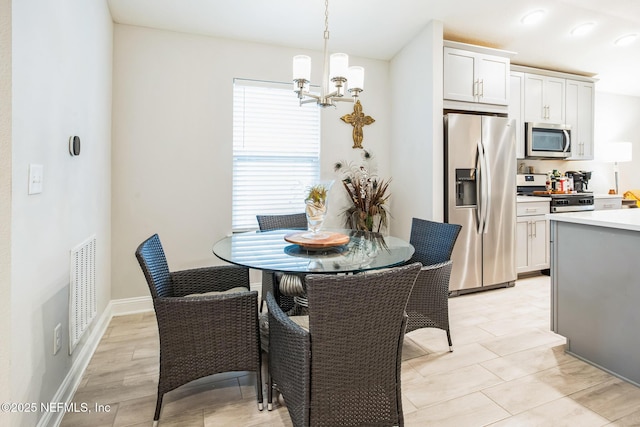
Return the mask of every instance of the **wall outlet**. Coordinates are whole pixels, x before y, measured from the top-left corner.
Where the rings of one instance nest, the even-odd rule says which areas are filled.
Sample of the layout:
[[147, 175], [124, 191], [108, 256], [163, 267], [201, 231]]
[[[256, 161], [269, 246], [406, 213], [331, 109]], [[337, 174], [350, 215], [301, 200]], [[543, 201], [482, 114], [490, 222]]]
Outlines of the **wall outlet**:
[[54, 355], [58, 353], [60, 351], [62, 342], [62, 333], [61, 324], [57, 324], [55, 328], [54, 329], [54, 338], [53, 342], [54, 344], [53, 349], [53, 353]]

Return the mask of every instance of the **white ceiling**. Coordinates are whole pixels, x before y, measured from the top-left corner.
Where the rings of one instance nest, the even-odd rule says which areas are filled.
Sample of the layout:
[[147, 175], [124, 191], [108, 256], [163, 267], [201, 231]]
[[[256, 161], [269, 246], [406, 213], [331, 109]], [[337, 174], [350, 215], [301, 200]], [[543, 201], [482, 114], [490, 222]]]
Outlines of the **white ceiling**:
[[[612, 41], [630, 32], [640, 34], [640, 0], [331, 0], [329, 7], [330, 50], [371, 58], [389, 60], [432, 19], [444, 22], [445, 39], [484, 45], [516, 52], [513, 63], [594, 76], [599, 79], [596, 88], [601, 91], [640, 96], [640, 37], [631, 45], [624, 47], [615, 46]], [[324, 25], [324, 0], [107, 0], [114, 22], [162, 29], [285, 46], [321, 50]], [[537, 26], [524, 26], [519, 21], [526, 12], [540, 8], [547, 10], [544, 19]], [[592, 32], [582, 37], [571, 36], [570, 31], [575, 25], [592, 20], [596, 25]]]

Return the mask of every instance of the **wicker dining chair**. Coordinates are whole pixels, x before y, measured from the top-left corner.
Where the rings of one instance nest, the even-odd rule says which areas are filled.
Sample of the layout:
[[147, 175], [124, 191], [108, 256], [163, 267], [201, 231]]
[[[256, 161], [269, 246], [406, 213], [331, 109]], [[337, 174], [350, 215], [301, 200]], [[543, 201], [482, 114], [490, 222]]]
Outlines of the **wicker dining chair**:
[[366, 274], [348, 275], [310, 275], [306, 276], [309, 316], [288, 317], [277, 304], [270, 292], [267, 297], [270, 334], [269, 344], [268, 408], [272, 407], [273, 383], [282, 395], [294, 426], [380, 426], [403, 425], [403, 416], [401, 394], [401, 355], [406, 323], [405, 306], [421, 266], [414, 264]]
[[[307, 224], [306, 213], [299, 213], [279, 215], [256, 215], [260, 231], [265, 231], [281, 229], [299, 229], [303, 230], [307, 229]], [[281, 279], [283, 274], [278, 272], [266, 271], [262, 270], [262, 286], [260, 308], [261, 313], [268, 292], [274, 293], [276, 300], [285, 312], [291, 310], [295, 305], [293, 297], [288, 295], [282, 295], [278, 290], [278, 286], [276, 286]]]
[[446, 332], [450, 351], [453, 351], [449, 322], [448, 306], [449, 294], [449, 284], [452, 265], [450, 259], [456, 241], [462, 227], [456, 224], [443, 223], [413, 218], [410, 237], [410, 242], [416, 250], [409, 263], [420, 262], [423, 266], [412, 292], [407, 305], [408, 322], [406, 332], [408, 333], [414, 330], [424, 328], [439, 328]]
[[252, 371], [256, 373], [256, 384], [258, 409], [262, 410], [261, 352], [259, 339], [257, 291], [249, 291], [249, 276], [247, 268], [234, 266], [217, 266], [170, 272], [159, 237], [156, 233], [139, 245], [135, 253], [148, 284], [154, 305], [160, 340], [160, 367], [156, 408], [154, 416], [154, 427], [159, 419], [163, 398], [166, 393], [197, 379], [219, 373], [233, 371]]

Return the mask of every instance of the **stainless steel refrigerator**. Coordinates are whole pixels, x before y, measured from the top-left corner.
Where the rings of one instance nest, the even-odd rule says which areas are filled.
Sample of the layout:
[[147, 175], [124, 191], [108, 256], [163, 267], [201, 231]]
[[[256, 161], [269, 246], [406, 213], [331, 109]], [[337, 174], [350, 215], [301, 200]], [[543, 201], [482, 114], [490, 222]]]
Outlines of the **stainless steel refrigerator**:
[[452, 254], [453, 267], [449, 290], [454, 294], [500, 286], [513, 286], [517, 276], [515, 265], [516, 189], [515, 123], [504, 117], [482, 115], [449, 113], [445, 115], [445, 220], [449, 223], [461, 224], [462, 228]]

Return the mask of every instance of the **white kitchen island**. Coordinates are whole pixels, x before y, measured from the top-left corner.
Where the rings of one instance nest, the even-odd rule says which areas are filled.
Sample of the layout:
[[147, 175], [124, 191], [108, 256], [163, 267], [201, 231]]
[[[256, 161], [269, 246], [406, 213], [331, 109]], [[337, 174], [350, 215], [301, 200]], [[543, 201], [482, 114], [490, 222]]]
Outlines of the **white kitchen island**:
[[547, 214], [551, 227], [551, 326], [553, 331], [567, 338], [567, 351], [576, 356], [636, 385], [640, 385], [640, 209], [621, 209], [557, 214]]

